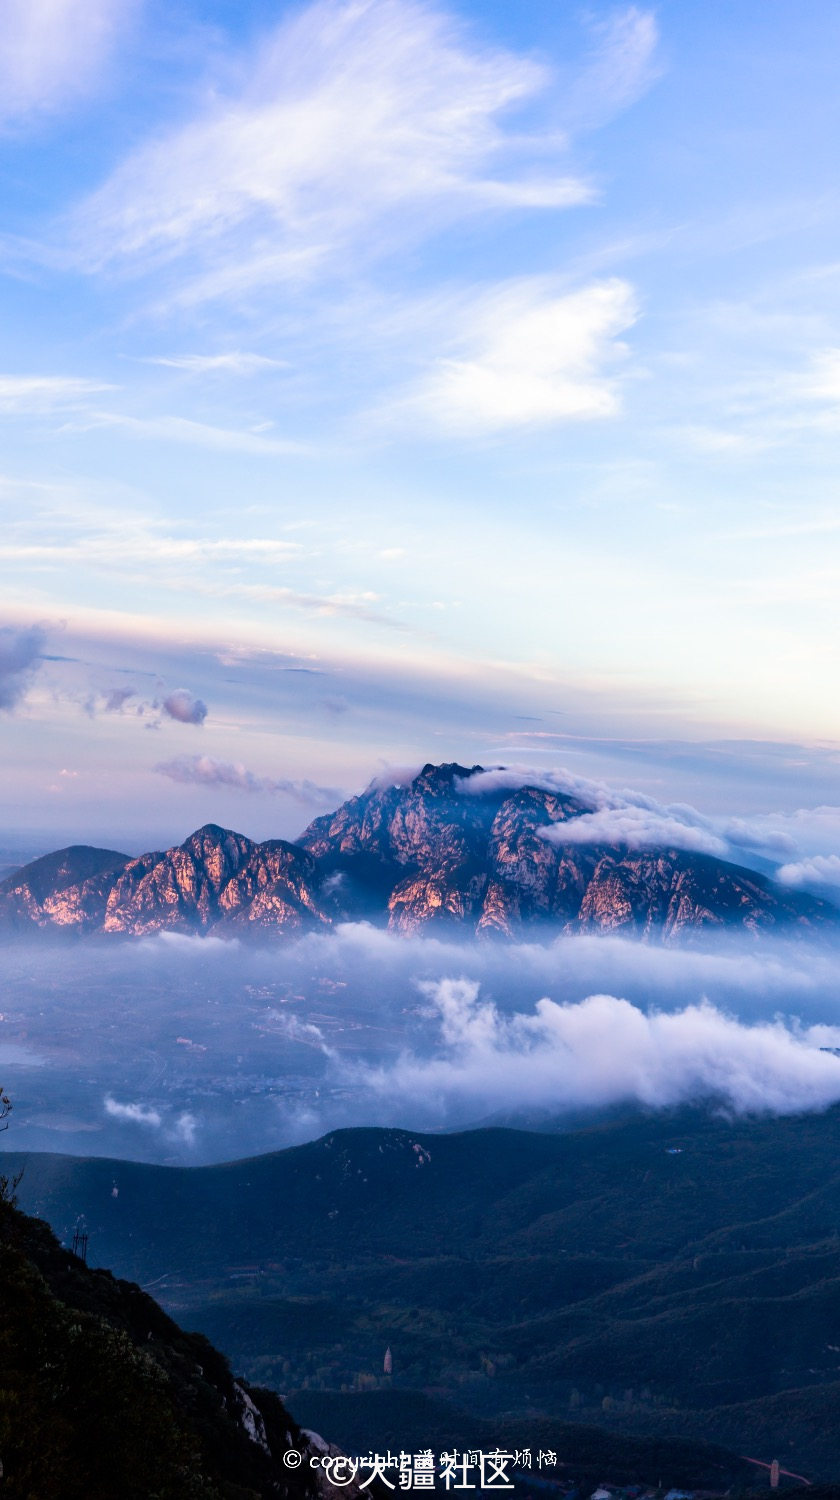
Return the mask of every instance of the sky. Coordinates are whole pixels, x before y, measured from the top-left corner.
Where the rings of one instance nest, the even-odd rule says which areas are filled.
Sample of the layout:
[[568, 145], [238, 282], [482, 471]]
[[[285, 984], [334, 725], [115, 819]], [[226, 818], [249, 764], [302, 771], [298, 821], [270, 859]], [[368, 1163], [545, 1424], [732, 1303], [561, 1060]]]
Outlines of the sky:
[[840, 428], [840, 202], [836, 188], [840, 12], [818, 0], [624, 6], [405, 0], [177, 0], [6, 0], [0, 25], [0, 698], [2, 861], [82, 838], [135, 851], [179, 839], [211, 817], [256, 837], [289, 836], [386, 765], [444, 760], [564, 767], [708, 811], [784, 816], [839, 803], [837, 432]]

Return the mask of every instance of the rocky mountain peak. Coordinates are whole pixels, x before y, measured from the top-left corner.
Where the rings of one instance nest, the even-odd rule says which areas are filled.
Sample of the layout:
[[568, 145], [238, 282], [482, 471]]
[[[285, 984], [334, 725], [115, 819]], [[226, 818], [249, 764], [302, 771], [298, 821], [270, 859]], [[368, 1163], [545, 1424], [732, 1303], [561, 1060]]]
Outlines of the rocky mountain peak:
[[483, 767], [477, 764], [468, 769], [456, 762], [439, 764], [427, 763], [410, 784], [419, 792], [434, 796], [444, 796], [456, 794], [458, 790], [458, 784], [483, 771]]

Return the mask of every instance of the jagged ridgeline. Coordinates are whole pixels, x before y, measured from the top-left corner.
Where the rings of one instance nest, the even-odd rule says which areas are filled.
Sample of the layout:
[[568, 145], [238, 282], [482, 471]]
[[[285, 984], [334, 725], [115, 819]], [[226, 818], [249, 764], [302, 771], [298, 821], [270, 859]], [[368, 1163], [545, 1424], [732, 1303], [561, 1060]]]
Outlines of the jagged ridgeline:
[[686, 941], [708, 929], [815, 931], [838, 924], [840, 911], [827, 901], [783, 888], [762, 874], [714, 856], [674, 847], [633, 849], [621, 844], [563, 842], [563, 824], [593, 809], [581, 796], [537, 786], [503, 787], [476, 767], [429, 765], [405, 784], [375, 784], [331, 813], [315, 820], [294, 844], [279, 839], [259, 843], [209, 823], [176, 847], [135, 857], [79, 845], [33, 861], [0, 883], [0, 931], [24, 933], [37, 929], [139, 936], [164, 930], [270, 935], [328, 928], [337, 921], [365, 919], [409, 935], [442, 926], [455, 932], [513, 937], [540, 924], [567, 932], [611, 932], [651, 940]]
[[316, 1494], [312, 1469], [305, 1463], [296, 1472], [283, 1465], [283, 1454], [292, 1447], [306, 1453], [309, 1443], [276, 1395], [235, 1380], [224, 1357], [202, 1336], [184, 1333], [140, 1287], [88, 1267], [61, 1247], [47, 1226], [0, 1201], [0, 1455], [3, 1495], [10, 1500], [255, 1500], [308, 1500]]

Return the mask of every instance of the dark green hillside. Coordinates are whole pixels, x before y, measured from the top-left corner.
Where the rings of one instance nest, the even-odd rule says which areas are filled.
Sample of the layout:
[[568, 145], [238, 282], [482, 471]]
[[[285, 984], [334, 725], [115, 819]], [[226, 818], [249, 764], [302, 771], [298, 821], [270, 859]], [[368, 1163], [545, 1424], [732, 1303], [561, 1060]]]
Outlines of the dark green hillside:
[[[255, 1500], [282, 1495], [288, 1500], [306, 1500], [312, 1477], [294, 1477], [282, 1466], [281, 1455], [300, 1435], [276, 1395], [236, 1385], [224, 1358], [200, 1335], [184, 1334], [140, 1288], [115, 1279], [106, 1271], [91, 1271], [60, 1247], [48, 1227], [0, 1202], [0, 1449], [4, 1496], [11, 1500], [168, 1500]], [[248, 1400], [260, 1416], [268, 1449], [252, 1439], [246, 1430]]]
[[[202, 1329], [252, 1379], [281, 1391], [341, 1394], [422, 1391], [485, 1421], [559, 1421], [609, 1427], [626, 1435], [710, 1439], [760, 1459], [779, 1457], [795, 1470], [840, 1479], [840, 1436], [834, 1414], [840, 1382], [840, 1109], [819, 1115], [729, 1122], [699, 1111], [642, 1115], [560, 1136], [492, 1128], [441, 1137], [375, 1129], [335, 1132], [317, 1142], [259, 1158], [194, 1170], [32, 1155], [24, 1184], [25, 1203], [66, 1235], [81, 1211], [91, 1227], [91, 1257], [148, 1284], [178, 1318]], [[384, 1350], [391, 1346], [394, 1375], [383, 1374]]]

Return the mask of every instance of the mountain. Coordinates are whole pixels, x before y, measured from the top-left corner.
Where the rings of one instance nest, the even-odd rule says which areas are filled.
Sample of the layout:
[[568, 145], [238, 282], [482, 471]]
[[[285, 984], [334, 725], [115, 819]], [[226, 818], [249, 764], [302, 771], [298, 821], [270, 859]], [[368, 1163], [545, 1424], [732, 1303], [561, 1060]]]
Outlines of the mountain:
[[[408, 785], [374, 787], [311, 824], [298, 842], [338, 879], [347, 909], [362, 916], [386, 909], [389, 927], [405, 934], [443, 925], [510, 937], [536, 922], [550, 922], [566, 931], [613, 932], [646, 938], [680, 939], [702, 929], [736, 925], [755, 931], [781, 926], [815, 927], [838, 920], [838, 912], [829, 903], [783, 890], [765, 877], [721, 859], [673, 848], [632, 851], [621, 845], [562, 843], [562, 824], [592, 809], [582, 798], [529, 785], [515, 790], [474, 782], [483, 768], [428, 764]], [[544, 835], [553, 824], [556, 830], [550, 841]]]
[[184, 1333], [141, 1288], [88, 1267], [59, 1244], [46, 1225], [19, 1213], [7, 1199], [0, 1201], [0, 1446], [3, 1494], [11, 1500], [149, 1500], [316, 1500], [312, 1469], [305, 1463], [298, 1471], [285, 1467], [282, 1456], [293, 1447], [309, 1457], [315, 1450], [275, 1394], [235, 1380], [225, 1359], [200, 1335]]
[[563, 824], [592, 809], [582, 798], [533, 786], [511, 789], [480, 780], [481, 767], [427, 766], [406, 785], [376, 785], [311, 824], [296, 843], [277, 840], [258, 843], [211, 823], [194, 832], [181, 846], [135, 858], [80, 846], [41, 858], [0, 882], [0, 931], [24, 932], [39, 929], [139, 936], [163, 930], [272, 934], [327, 927], [337, 920], [367, 919], [406, 935], [447, 926], [454, 932], [512, 937], [541, 923], [566, 932], [617, 933], [646, 940], [685, 941], [704, 931], [735, 927], [757, 932], [781, 928], [810, 933], [838, 923], [840, 912], [829, 902], [780, 887], [764, 875], [710, 855], [673, 847], [636, 850], [623, 845], [562, 842]]
[[129, 856], [113, 851], [84, 846], [72, 846], [39, 858], [17, 870], [0, 883], [0, 921], [6, 928], [26, 930], [33, 926], [83, 929], [101, 924], [108, 896], [118, 876], [129, 862]]
[[[399, 1393], [407, 1432], [416, 1392], [444, 1405], [427, 1440], [445, 1444], [459, 1413], [524, 1434], [545, 1424], [585, 1426], [636, 1439], [704, 1441], [814, 1477], [840, 1478], [836, 1414], [840, 1391], [840, 1119], [839, 1106], [819, 1115], [727, 1121], [700, 1110], [629, 1115], [612, 1123], [562, 1134], [490, 1129], [441, 1136], [382, 1129], [336, 1130], [319, 1141], [253, 1159], [204, 1168], [168, 1168], [122, 1161], [29, 1155], [21, 1201], [67, 1236], [79, 1212], [88, 1218], [91, 1257], [155, 1288], [170, 1314], [202, 1330], [250, 1380], [286, 1392], [298, 1420], [327, 1423], [337, 1441], [365, 1443], [386, 1392]], [[385, 1348], [392, 1350], [393, 1373], [382, 1373]]]
[[257, 929], [293, 931], [307, 925], [324, 925], [332, 920], [328, 899], [319, 891], [324, 877], [315, 860], [301, 848], [277, 839], [258, 844], [239, 834], [209, 823], [191, 835], [181, 846], [135, 858], [85, 847], [64, 850], [23, 867], [0, 885], [0, 929], [19, 933], [39, 929], [140, 936], [164, 930], [192, 931]]

